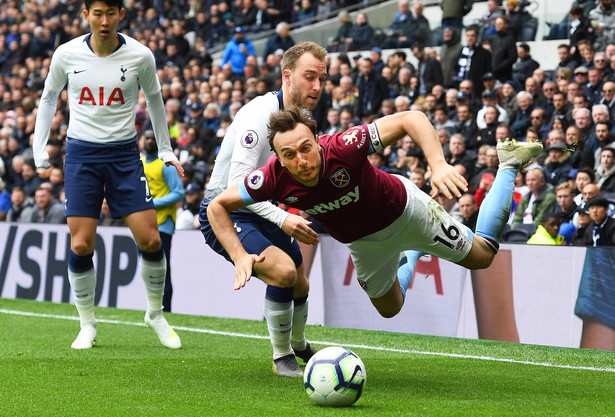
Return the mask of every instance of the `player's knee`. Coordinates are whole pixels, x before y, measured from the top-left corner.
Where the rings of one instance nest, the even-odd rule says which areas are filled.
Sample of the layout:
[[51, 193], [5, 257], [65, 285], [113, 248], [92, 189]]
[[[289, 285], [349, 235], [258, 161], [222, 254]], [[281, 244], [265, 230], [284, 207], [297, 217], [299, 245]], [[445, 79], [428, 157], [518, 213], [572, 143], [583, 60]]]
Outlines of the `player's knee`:
[[283, 288], [296, 286], [297, 280], [297, 275], [296, 270], [293, 266], [279, 265], [276, 271], [274, 279], [276, 283], [275, 285]]
[[295, 295], [296, 297], [300, 296], [304, 296], [308, 294], [309, 292], [309, 282], [307, 278], [304, 274], [298, 274], [297, 277], [297, 281], [295, 287]]
[[391, 305], [384, 307], [384, 306], [377, 309], [380, 315], [385, 318], [391, 318], [397, 315], [401, 309], [402, 305], [398, 306]]
[[160, 237], [157, 233], [156, 235], [149, 236], [149, 237], [145, 239], [141, 239], [138, 243], [139, 248], [143, 251], [148, 252], [157, 252], [161, 247], [161, 242]]
[[79, 256], [84, 256], [89, 254], [93, 252], [93, 245], [90, 245], [87, 241], [83, 240], [73, 239], [71, 242], [71, 248], [74, 253]]

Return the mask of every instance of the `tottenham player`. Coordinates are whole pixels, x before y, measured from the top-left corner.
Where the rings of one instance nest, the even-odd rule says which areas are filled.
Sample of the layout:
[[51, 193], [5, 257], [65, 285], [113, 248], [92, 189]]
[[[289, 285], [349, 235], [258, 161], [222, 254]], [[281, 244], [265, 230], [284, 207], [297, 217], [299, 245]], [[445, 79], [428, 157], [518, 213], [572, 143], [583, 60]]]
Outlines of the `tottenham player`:
[[[264, 309], [273, 349], [273, 372], [279, 376], [302, 377], [303, 373], [296, 360], [296, 356], [307, 362], [315, 351], [305, 340], [305, 328], [308, 310], [307, 298], [309, 287], [298, 243], [293, 238], [305, 228], [309, 228], [310, 222], [295, 214], [291, 214], [268, 202], [262, 202], [231, 214], [236, 232], [248, 252], [263, 256], [263, 261], [254, 266], [254, 274], [267, 284]], [[228, 260], [232, 260], [212, 231], [207, 214], [207, 206], [211, 200], [231, 185], [239, 182], [257, 167], [262, 166], [273, 153], [267, 139], [267, 123], [271, 114], [291, 105], [296, 105], [306, 110], [313, 110], [319, 101], [326, 76], [326, 50], [312, 42], [302, 42], [285, 51], [282, 63], [282, 90], [255, 98], [238, 112], [221, 145], [200, 211], [201, 230], [208, 245]]]
[[174, 165], [181, 176], [183, 171], [171, 149], [164, 107], [152, 52], [137, 41], [117, 32], [118, 25], [126, 13], [121, 0], [86, 1], [83, 15], [92, 32], [59, 46], [53, 56], [38, 110], [35, 127], [33, 148], [36, 165], [42, 167], [48, 166], [48, 156], [45, 148], [59, 93], [67, 85], [70, 110], [65, 167], [66, 215], [71, 237], [68, 274], [82, 328], [72, 345], [74, 349], [91, 349], [96, 337], [96, 322], [94, 311], [96, 277], [93, 261], [97, 224], [103, 198], [107, 199], [113, 217], [122, 217], [130, 228], [142, 254], [140, 268], [145, 285], [147, 298], [146, 324], [154, 329], [162, 344], [169, 348], [180, 348], [180, 339], [162, 315], [162, 301], [166, 270], [166, 263], [158, 231], [154, 206], [139, 155], [135, 126], [135, 110], [140, 86], [147, 99], [160, 157], [165, 163]]
[[[316, 125], [297, 108], [290, 108], [272, 116], [270, 122], [270, 143], [276, 154], [264, 167], [253, 172], [242, 182], [230, 188], [211, 202], [208, 209], [208, 215], [214, 231], [230, 255], [236, 267], [236, 287], [242, 287], [249, 278], [253, 267], [263, 260], [263, 256], [247, 254], [234, 234], [229, 212], [259, 201], [270, 199], [287, 203], [314, 216], [332, 236], [349, 247], [359, 281], [380, 314], [385, 317], [395, 316], [400, 310], [412, 278], [417, 253], [426, 252], [471, 269], [488, 268], [499, 247], [499, 239], [510, 210], [516, 173], [543, 149], [541, 143], [505, 141], [498, 144], [499, 172], [488, 196], [481, 207], [475, 234], [445, 212], [443, 208], [406, 178], [388, 174], [373, 167], [367, 159], [368, 153], [380, 150], [409, 134], [423, 150], [432, 171], [432, 197], [442, 192], [449, 198], [467, 190], [467, 182], [446, 161], [435, 131], [423, 112], [404, 112], [384, 117], [371, 124], [353, 127], [345, 132], [316, 138]], [[317, 234], [306, 227], [294, 237], [306, 243], [318, 242]], [[409, 262], [399, 267], [399, 253], [406, 251]]]

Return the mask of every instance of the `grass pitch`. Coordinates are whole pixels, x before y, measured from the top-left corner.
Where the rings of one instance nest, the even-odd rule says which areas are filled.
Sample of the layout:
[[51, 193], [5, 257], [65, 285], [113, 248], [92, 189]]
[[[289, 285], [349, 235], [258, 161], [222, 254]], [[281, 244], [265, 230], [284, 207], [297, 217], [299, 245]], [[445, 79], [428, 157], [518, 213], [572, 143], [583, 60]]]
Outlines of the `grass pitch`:
[[361, 357], [367, 369], [367, 381], [363, 396], [354, 406], [342, 410], [317, 407], [304, 392], [302, 380], [277, 377], [271, 373], [271, 350], [264, 322], [168, 314], [167, 318], [181, 336], [183, 347], [178, 350], [164, 349], [152, 330], [143, 326], [143, 312], [97, 307], [98, 329], [97, 345], [92, 349], [80, 351], [69, 349], [79, 327], [76, 311], [72, 305], [0, 299], [0, 416], [311, 416], [423, 416], [530, 415], [611, 416], [615, 414], [615, 353], [380, 332], [308, 326], [307, 337], [316, 348], [339, 344], [351, 349]]

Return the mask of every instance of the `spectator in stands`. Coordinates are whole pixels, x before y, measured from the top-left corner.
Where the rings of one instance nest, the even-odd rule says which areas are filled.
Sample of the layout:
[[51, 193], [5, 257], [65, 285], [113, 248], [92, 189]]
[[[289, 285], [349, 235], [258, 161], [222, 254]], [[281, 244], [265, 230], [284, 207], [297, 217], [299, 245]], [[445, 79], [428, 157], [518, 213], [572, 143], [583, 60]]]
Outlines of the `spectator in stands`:
[[549, 155], [546, 159], [544, 165], [544, 175], [547, 182], [555, 187], [562, 183], [567, 182], [569, 172], [572, 168], [572, 165], [570, 161], [570, 153], [565, 152], [566, 146], [563, 142], [552, 142], [546, 149]]
[[531, 57], [530, 48], [528, 44], [522, 42], [517, 49], [518, 61], [513, 65], [512, 69], [512, 73], [513, 79], [517, 82], [520, 87], [525, 85], [525, 81], [532, 76], [534, 70], [540, 67], [540, 64]]
[[570, 52], [570, 46], [565, 44], [559, 44], [557, 50], [558, 48], [558, 53], [559, 61], [553, 71], [553, 81], [557, 81], [556, 80], [557, 71], [561, 68], [568, 68], [571, 72], [577, 67], [578, 63], [574, 58], [574, 57]]
[[474, 158], [466, 152], [466, 142], [464, 136], [458, 133], [451, 135], [449, 143], [449, 154], [445, 156], [446, 162], [453, 166], [459, 164], [463, 165], [466, 169], [466, 174], [469, 178], [473, 175], [474, 165]]
[[356, 83], [358, 90], [358, 98], [355, 103], [355, 117], [362, 118], [368, 115], [374, 115], [378, 113], [381, 104], [383, 100], [389, 97], [389, 93], [388, 86], [384, 78], [374, 72], [372, 60], [367, 57], [360, 62], [359, 67], [360, 74]]
[[[545, 118], [550, 125], [551, 123], [554, 109], [553, 98], [554, 95], [557, 91], [557, 87], [555, 83], [550, 80], [546, 80], [542, 85], [542, 92], [543, 102], [541, 106], [543, 109]], [[564, 131], [567, 125], [562, 127]], [[527, 85], [527, 79], [526, 81], [526, 87]]]
[[514, 39], [508, 32], [508, 27], [509, 21], [508, 16], [497, 17], [495, 26], [496, 30], [496, 34], [491, 41], [492, 47], [492, 51], [491, 70], [497, 79], [502, 82], [512, 79], [512, 67], [517, 59], [517, 50]]
[[543, 218], [545, 214], [553, 210], [556, 202], [556, 198], [553, 186], [546, 182], [543, 170], [540, 168], [531, 168], [526, 175], [526, 183], [530, 192], [523, 196], [515, 212], [513, 219], [512, 226], [519, 223], [532, 223], [537, 225], [541, 224]]
[[603, 148], [602, 149], [600, 155], [600, 163], [598, 167], [595, 171], [596, 175], [597, 184], [602, 194], [607, 193], [615, 192], [615, 151], [612, 147], [608, 146]]
[[289, 24], [285, 22], [280, 22], [276, 27], [276, 33], [270, 37], [267, 40], [263, 54], [263, 61], [267, 61], [267, 57], [271, 54], [274, 54], [280, 48], [283, 52], [292, 47], [295, 43], [290, 34], [290, 28]]
[[[472, 149], [486, 145], [496, 146], [496, 134], [497, 128], [500, 123], [498, 119], [499, 115], [498, 109], [494, 106], [488, 106], [481, 110], [481, 122], [484, 127], [478, 131], [475, 144], [469, 144]], [[482, 94], [486, 94], [485, 90]]]
[[455, 121], [455, 125], [452, 130], [452, 133], [461, 133], [464, 137], [467, 149], [474, 150], [477, 146], [476, 138], [478, 131], [472, 111], [470, 109], [469, 105], [465, 104], [461, 104], [457, 106], [457, 116]]
[[411, 171], [410, 176], [410, 180], [422, 191], [429, 194], [431, 189], [427, 182], [425, 169], [421, 167], [416, 167]]
[[19, 186], [14, 186], [11, 195], [11, 206], [7, 213], [6, 221], [11, 222], [17, 222], [21, 221], [22, 214], [24, 209], [33, 205], [34, 203], [34, 199], [26, 194], [24, 190]]
[[[612, 143], [614, 139], [611, 133], [611, 126], [610, 122], [606, 121], [600, 121], [595, 126], [595, 135], [597, 142], [596, 150], [594, 152], [594, 168], [598, 167], [600, 163], [602, 149], [608, 146]], [[578, 113], [584, 109], [579, 109]]]
[[474, 87], [474, 94], [480, 97], [483, 90], [483, 85], [482, 81], [485, 74], [491, 72], [492, 64], [492, 57], [491, 53], [481, 46], [478, 42], [478, 27], [474, 25], [466, 28], [466, 36], [467, 46], [463, 47], [457, 59], [456, 69], [453, 79], [455, 82], [460, 83], [465, 80], [471, 80]]
[[607, 106], [609, 112], [610, 120], [615, 120], [615, 82], [611, 81], [608, 81], [603, 84], [602, 89], [602, 97], [598, 103], [603, 104]]
[[515, 41], [519, 41], [522, 40], [523, 25], [524, 21], [524, 16], [523, 11], [519, 4], [518, 0], [507, 0], [506, 6], [507, 10], [507, 16], [509, 19], [509, 32]]
[[221, 44], [227, 38], [229, 30], [218, 13], [212, 13], [210, 17], [210, 21], [209, 34], [206, 38], [206, 48], [212, 48]]
[[561, 223], [571, 223], [577, 208], [577, 204], [574, 202], [573, 187], [569, 182], [563, 182], [557, 186], [555, 190], [556, 196], [556, 204], [552, 212], [559, 216]]
[[[487, 147], [485, 151], [485, 164], [476, 170], [474, 175], [470, 178], [469, 185], [469, 190], [472, 192], [476, 192], [480, 187], [483, 182], [483, 188], [488, 181], [490, 186], [496, 175], [499, 162], [495, 146], [483, 145]], [[481, 201], [485, 198], [482, 194]]]
[[220, 67], [223, 68], [229, 63], [233, 75], [235, 79], [243, 79], [244, 67], [246, 64], [248, 56], [255, 56], [256, 54], [253, 44], [245, 37], [246, 32], [245, 28], [239, 26], [235, 28], [235, 34], [225, 47]]
[[380, 47], [376, 46], [372, 48], [370, 53], [370, 57], [374, 66], [374, 70], [378, 75], [382, 75], [382, 71], [385, 65], [383, 61], [382, 60], [382, 50]]
[[271, 0], [269, 9], [267, 11], [270, 17], [272, 25], [277, 27], [277, 24], [281, 22], [291, 22], [291, 19], [293, 2], [286, 0]]
[[463, 218], [462, 224], [466, 225], [468, 227], [473, 231], [476, 229], [476, 223], [478, 215], [478, 211], [476, 203], [473, 195], [469, 193], [464, 193], [459, 199], [459, 210]]
[[35, 192], [34, 200], [35, 204], [23, 209], [21, 216], [21, 221], [29, 223], [44, 223], [61, 224], [65, 223], [64, 213], [64, 209], [60, 203], [56, 200], [54, 200], [50, 190], [44, 187], [39, 187]]
[[337, 52], [344, 43], [344, 39], [350, 38], [349, 37], [350, 30], [353, 26], [352, 20], [346, 10], [341, 10], [338, 17], [340, 23], [340, 27], [338, 29], [337, 34], [329, 43], [327, 50], [330, 52]]
[[428, 56], [425, 52], [424, 44], [416, 43], [412, 47], [412, 51], [418, 62], [417, 72], [418, 80], [418, 90], [419, 96], [424, 97], [427, 93], [431, 91], [434, 86], [443, 84], [443, 78], [442, 69], [439, 61], [432, 57]]
[[574, 195], [574, 202], [579, 206], [584, 199], [582, 192], [587, 185], [591, 184], [591, 186], [597, 188], [594, 183], [595, 178], [594, 169], [587, 167], [583, 167], [578, 170], [575, 176], [574, 182], [575, 188], [573, 191]]
[[525, 138], [525, 132], [531, 125], [531, 113], [534, 108], [533, 103], [532, 96], [525, 91], [520, 91], [517, 95], [517, 101], [518, 109], [511, 118], [511, 135], [518, 140]]
[[344, 45], [342, 49], [345, 51], [364, 50], [369, 49], [374, 39], [374, 28], [369, 24], [367, 16], [365, 13], [359, 13], [356, 17], [355, 23], [350, 30], [347, 37], [342, 39]]
[[337, 6], [335, 1], [331, 0], [318, 0], [316, 6], [316, 15], [320, 17], [320, 20], [324, 20], [330, 18], [329, 14], [336, 10]]
[[530, 238], [527, 242], [527, 244], [552, 245], [561, 245], [565, 244], [564, 237], [558, 234], [562, 222], [559, 216], [555, 213], [546, 213], [541, 223], [537, 228], [535, 233]]
[[451, 27], [457, 29], [460, 33], [464, 28], [462, 18], [472, 10], [473, 0], [442, 0], [440, 5], [442, 10], [442, 27]]
[[530, 76], [525, 79], [524, 90], [532, 95], [533, 105], [542, 109], [544, 108], [545, 98], [541, 90], [540, 85], [536, 78], [532, 76]]
[[403, 48], [411, 46], [416, 41], [411, 33], [413, 31], [414, 19], [409, 8], [409, 0], [398, 0], [398, 10], [393, 20], [389, 26], [381, 32], [379, 30], [376, 34], [385, 49]]
[[[540, 132], [541, 138], [546, 138], [550, 130], [550, 126], [547, 122], [543, 109], [539, 107], [535, 107], [530, 114], [530, 125]], [[562, 139], [563, 141], [563, 134]]]
[[482, 41], [488, 40], [496, 34], [495, 25], [495, 20], [499, 17], [505, 15], [505, 10], [500, 6], [500, 2], [497, 0], [487, 0], [487, 10], [481, 18], [480, 23], [480, 28], [479, 39]]
[[583, 91], [584, 94], [587, 98], [590, 106], [598, 103], [602, 97], [602, 87], [603, 83], [600, 72], [597, 68], [593, 67], [588, 70], [588, 83], [585, 87]]
[[583, 244], [589, 246], [597, 247], [606, 246], [615, 246], [615, 219], [609, 216], [609, 202], [602, 194], [589, 198], [586, 203], [586, 207], [589, 211], [589, 215], [592, 221], [585, 231]]
[[22, 167], [21, 174], [21, 181], [19, 185], [22, 187], [28, 196], [34, 197], [36, 191], [45, 180], [39, 176], [37, 172], [33, 161], [29, 160], [24, 162]]
[[[460, 42], [460, 35], [456, 30], [446, 26], [443, 30], [443, 43], [440, 48], [440, 63], [442, 68], [443, 78], [443, 86], [447, 88], [452, 87], [456, 85], [453, 78], [456, 73], [456, 69], [459, 57], [462, 51], [463, 47]], [[490, 63], [490, 57], [488, 61]]]
[[597, 6], [588, 13], [588, 19], [597, 21], [597, 24], [595, 28], [596, 38], [594, 45], [597, 50], [604, 50], [607, 44], [615, 38], [615, 13], [613, 7], [612, 0], [600, 0]]

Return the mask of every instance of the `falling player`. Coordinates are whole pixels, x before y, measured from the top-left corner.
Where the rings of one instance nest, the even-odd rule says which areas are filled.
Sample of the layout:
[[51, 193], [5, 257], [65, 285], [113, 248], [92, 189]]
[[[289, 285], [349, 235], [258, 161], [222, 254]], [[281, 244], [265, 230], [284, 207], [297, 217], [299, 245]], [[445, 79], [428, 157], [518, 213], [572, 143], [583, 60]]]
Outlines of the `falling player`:
[[61, 45], [54, 53], [40, 102], [35, 127], [33, 148], [36, 165], [42, 167], [48, 166], [48, 156], [45, 148], [60, 91], [67, 85], [70, 111], [65, 166], [66, 215], [71, 237], [68, 274], [80, 319], [81, 329], [71, 347], [75, 349], [90, 349], [95, 341], [97, 332], [94, 311], [96, 276], [93, 261], [97, 224], [103, 198], [107, 199], [113, 217], [122, 217], [130, 229], [141, 252], [140, 271], [145, 284], [147, 303], [145, 323], [154, 329], [162, 344], [169, 348], [180, 348], [180, 339], [164, 318], [162, 311], [162, 301], [166, 270], [166, 263], [157, 226], [155, 209], [139, 155], [135, 125], [135, 110], [140, 87], [146, 97], [159, 150], [158, 155], [165, 163], [174, 165], [181, 176], [183, 171], [171, 149], [164, 107], [152, 52], [136, 40], [117, 32], [117, 28], [126, 13], [121, 0], [86, 1], [83, 16], [90, 26], [91, 32]]
[[[395, 316], [401, 309], [418, 257], [424, 252], [449, 260], [470, 269], [481, 269], [489, 266], [499, 247], [499, 240], [510, 210], [516, 173], [543, 149], [541, 143], [506, 141], [498, 143], [499, 171], [491, 190], [481, 207], [475, 234], [445, 212], [443, 208], [406, 178], [388, 174], [373, 167], [367, 159], [368, 153], [378, 151], [409, 134], [422, 148], [432, 171], [432, 196], [442, 193], [450, 198], [467, 190], [467, 182], [454, 168], [446, 163], [437, 135], [430, 122], [422, 112], [403, 112], [381, 118], [371, 124], [353, 127], [342, 133], [316, 138], [316, 125], [297, 108], [290, 108], [272, 116], [270, 120], [270, 143], [276, 154], [266, 165], [247, 176], [244, 181], [228, 189], [209, 204], [208, 213], [214, 231], [235, 263], [236, 287], [241, 288], [250, 277], [253, 266], [265, 261], [267, 256], [246, 253], [233, 230], [229, 212], [255, 202], [271, 199], [289, 204], [314, 216], [332, 236], [349, 247], [359, 282], [380, 314], [385, 317]], [[306, 244], [318, 242], [318, 235], [306, 225], [292, 235]], [[405, 252], [408, 262], [399, 266], [399, 252]]]

